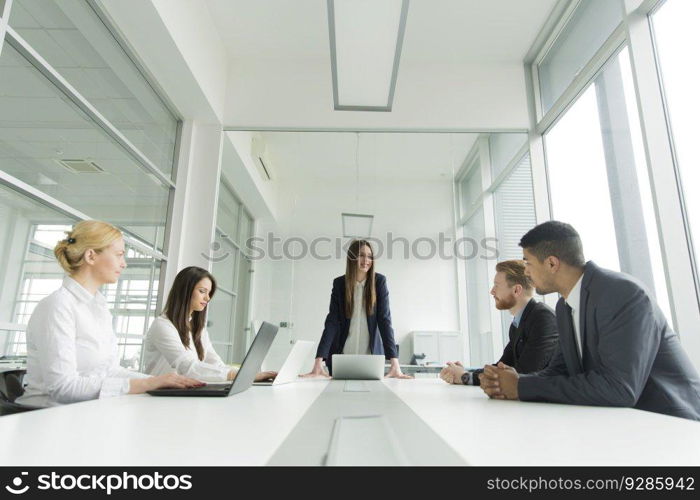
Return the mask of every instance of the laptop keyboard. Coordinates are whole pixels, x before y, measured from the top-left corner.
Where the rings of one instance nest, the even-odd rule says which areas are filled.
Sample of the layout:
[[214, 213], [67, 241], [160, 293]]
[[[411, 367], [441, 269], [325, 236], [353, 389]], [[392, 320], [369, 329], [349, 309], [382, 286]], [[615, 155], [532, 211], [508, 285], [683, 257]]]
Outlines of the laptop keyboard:
[[194, 391], [207, 391], [228, 390], [232, 384], [228, 383], [228, 384], [221, 383], [215, 384], [208, 384], [204, 386], [188, 388], [187, 390]]

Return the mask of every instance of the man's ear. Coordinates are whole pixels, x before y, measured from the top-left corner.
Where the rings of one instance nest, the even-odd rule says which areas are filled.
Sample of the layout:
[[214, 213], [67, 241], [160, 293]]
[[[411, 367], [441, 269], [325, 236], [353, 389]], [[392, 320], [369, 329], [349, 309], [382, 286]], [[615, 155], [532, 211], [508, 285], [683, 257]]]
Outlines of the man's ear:
[[520, 296], [522, 295], [523, 291], [523, 286], [519, 284], [515, 284], [517, 285], [514, 285], [514, 294], [519, 297]]
[[547, 266], [548, 270], [552, 273], [557, 272], [560, 267], [561, 262], [560, 261], [558, 257], [554, 256], [548, 256], [545, 261], [545, 263]]

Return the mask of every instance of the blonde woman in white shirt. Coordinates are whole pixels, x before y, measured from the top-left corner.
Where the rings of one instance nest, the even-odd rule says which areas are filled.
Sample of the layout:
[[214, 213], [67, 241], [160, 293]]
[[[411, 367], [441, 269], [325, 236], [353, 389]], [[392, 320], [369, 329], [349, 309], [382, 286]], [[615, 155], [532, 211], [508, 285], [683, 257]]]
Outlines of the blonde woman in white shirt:
[[[206, 325], [206, 307], [216, 292], [216, 280], [207, 270], [193, 265], [181, 270], [175, 278], [167, 300], [163, 315], [154, 320], [147, 334], [144, 345], [144, 361], [145, 371], [153, 375], [159, 375], [174, 372], [208, 382], [223, 382], [234, 379], [238, 370], [228, 367], [216, 352], [210, 340]], [[261, 372], [256, 377], [256, 381], [275, 379], [276, 372]]]
[[26, 390], [16, 402], [31, 406], [44, 407], [128, 394], [137, 394], [159, 388], [182, 388], [203, 385], [198, 380], [175, 375], [152, 377], [125, 369], [119, 365], [117, 340], [112, 327], [112, 319], [106, 300], [98, 289], [107, 284], [115, 283], [126, 266], [124, 242], [121, 231], [109, 224], [99, 221], [81, 221], [54, 248], [54, 255], [67, 274], [60, 288], [38, 303], [27, 325], [27, 359]]

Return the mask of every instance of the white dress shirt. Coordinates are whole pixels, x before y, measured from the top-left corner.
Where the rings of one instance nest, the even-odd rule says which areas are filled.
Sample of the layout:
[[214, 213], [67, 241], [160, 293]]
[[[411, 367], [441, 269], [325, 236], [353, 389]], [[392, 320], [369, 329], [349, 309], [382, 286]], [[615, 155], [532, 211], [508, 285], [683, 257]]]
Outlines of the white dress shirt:
[[349, 332], [343, 350], [343, 354], [371, 354], [369, 343], [369, 334], [366, 311], [363, 305], [363, 297], [366, 280], [355, 283], [354, 292], [353, 309], [349, 328]]
[[205, 357], [200, 361], [190, 333], [188, 337], [188, 348], [184, 346], [176, 328], [167, 317], [164, 315], [155, 319], [148, 332], [144, 344], [144, 371], [152, 375], [160, 375], [173, 372], [205, 382], [219, 382], [226, 381], [231, 368], [226, 365], [215, 351], [206, 328], [203, 329], [201, 339]]
[[583, 275], [582, 275], [573, 288], [565, 301], [572, 310], [572, 320], [577, 348], [579, 356], [579, 359], [582, 359], [582, 352], [580, 328], [580, 298]]
[[42, 407], [51, 406], [127, 394], [130, 388], [129, 378], [143, 378], [148, 376], [125, 369], [119, 365], [118, 346], [112, 325], [112, 318], [105, 298], [99, 291], [93, 295], [76, 281], [66, 276], [60, 288], [38, 303], [27, 325], [27, 368], [25, 393], [17, 399], [18, 403]]

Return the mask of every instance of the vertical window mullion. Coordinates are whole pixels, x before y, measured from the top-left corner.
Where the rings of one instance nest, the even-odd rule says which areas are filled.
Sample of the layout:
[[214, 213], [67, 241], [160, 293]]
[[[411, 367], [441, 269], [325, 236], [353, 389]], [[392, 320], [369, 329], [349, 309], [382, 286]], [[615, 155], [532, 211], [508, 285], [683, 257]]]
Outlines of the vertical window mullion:
[[621, 271], [634, 275], [646, 284], [653, 294], [655, 290], [649, 246], [644, 220], [639, 184], [636, 173], [635, 162], [630, 132], [631, 127], [627, 115], [620, 63], [616, 60], [610, 64], [595, 82], [599, 119], [608, 177], [608, 185], [617, 240]]

